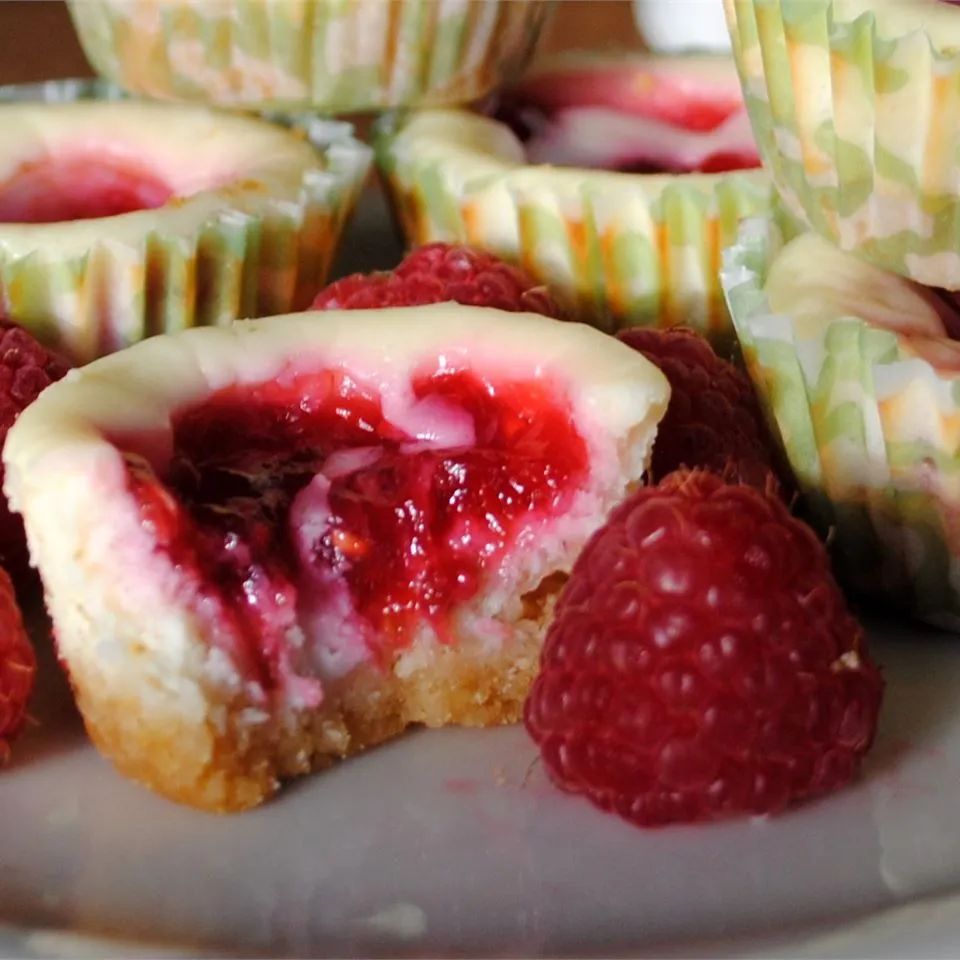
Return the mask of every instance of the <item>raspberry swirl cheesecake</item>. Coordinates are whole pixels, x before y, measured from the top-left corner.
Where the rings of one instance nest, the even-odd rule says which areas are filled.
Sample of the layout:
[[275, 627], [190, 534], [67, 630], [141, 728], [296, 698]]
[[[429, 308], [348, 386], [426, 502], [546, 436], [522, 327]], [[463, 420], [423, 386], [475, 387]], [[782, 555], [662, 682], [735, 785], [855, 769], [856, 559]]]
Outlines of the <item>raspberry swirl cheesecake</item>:
[[59, 82], [28, 88], [9, 88], [0, 95], [29, 98], [0, 105], [0, 314], [28, 328], [48, 346], [81, 363], [156, 333], [303, 308], [325, 278], [339, 235], [367, 172], [371, 152], [351, 137], [348, 125], [308, 119], [295, 131], [254, 118], [192, 107], [93, 99], [103, 92], [98, 84]]
[[47, 389], [19, 418], [5, 446], [6, 493], [24, 518], [31, 554], [43, 580], [59, 648], [91, 737], [121, 770], [176, 800], [212, 810], [237, 810], [261, 802], [282, 781], [391, 737], [411, 723], [480, 725], [514, 721], [520, 714], [555, 598], [581, 546], [643, 474], [670, 391], [662, 374], [636, 351], [586, 326], [527, 314], [445, 304], [369, 311], [307, 313], [157, 337], [90, 364]]
[[513, 260], [547, 285], [570, 313], [607, 331], [633, 325], [692, 325], [726, 347], [733, 336], [716, 277], [722, 248], [733, 240], [741, 218], [766, 211], [770, 188], [760, 166], [732, 61], [722, 57], [605, 56], [574, 54], [546, 60], [500, 96], [494, 117], [453, 110], [421, 112], [383, 124], [378, 157], [392, 191], [399, 220], [413, 244], [456, 239]]
[[730, 60], [716, 57], [628, 57], [571, 54], [527, 75], [523, 82], [501, 94], [496, 113], [522, 141], [526, 160], [532, 164], [649, 174], [721, 173], [758, 168], [760, 162]]

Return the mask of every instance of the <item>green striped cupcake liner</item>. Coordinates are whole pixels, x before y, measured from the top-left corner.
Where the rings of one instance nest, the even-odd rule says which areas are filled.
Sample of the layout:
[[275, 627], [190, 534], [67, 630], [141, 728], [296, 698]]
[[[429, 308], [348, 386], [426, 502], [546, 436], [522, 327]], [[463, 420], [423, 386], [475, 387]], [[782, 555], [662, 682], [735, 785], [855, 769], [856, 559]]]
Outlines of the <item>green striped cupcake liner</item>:
[[721, 250], [734, 240], [741, 219], [767, 211], [771, 198], [768, 178], [760, 171], [724, 174], [646, 175], [527, 165], [521, 143], [503, 123], [463, 110], [437, 109], [383, 118], [376, 131], [377, 157], [403, 231], [413, 245], [445, 240], [477, 246], [518, 264], [546, 285], [572, 316], [610, 332], [633, 325], [688, 325], [703, 331], [721, 350], [731, 347], [733, 336], [718, 280]]
[[482, 97], [521, 70], [529, 58], [552, 4], [543, 0], [229, 0], [72, 0], [70, 8], [82, 45], [98, 72], [131, 92], [155, 98], [206, 102], [252, 108], [311, 108], [330, 113], [380, 110], [388, 107], [467, 102]]
[[912, 349], [911, 340], [859, 318], [825, 310], [816, 315], [793, 316], [773, 312], [764, 289], [768, 274], [784, 241], [779, 229], [769, 221], [751, 220], [743, 224], [738, 242], [725, 253], [721, 278], [748, 370], [791, 463], [815, 524], [830, 538], [839, 576], [856, 590], [899, 607], [928, 622], [956, 629], [960, 624], [960, 372], [937, 368]]
[[[45, 84], [0, 88], [0, 123], [8, 130], [13, 116], [31, 109], [60, 110], [77, 131], [101, 139], [111, 134], [136, 142], [142, 133], [145, 151], [160, 139], [182, 152], [185, 169], [199, 164], [205, 148], [202, 142], [178, 141], [178, 126], [222, 138], [233, 168], [228, 179], [174, 198], [159, 208], [94, 219], [52, 223], [0, 223], [0, 313], [34, 331], [45, 342], [80, 363], [152, 335], [198, 325], [222, 325], [238, 318], [276, 314], [304, 308], [324, 283], [342, 230], [359, 194], [371, 161], [371, 150], [355, 139], [350, 125], [306, 116], [284, 118], [289, 131], [253, 117], [221, 115], [210, 125], [204, 108], [117, 101], [123, 96], [117, 89], [100, 81], [58, 81]], [[0, 145], [0, 167], [7, 169], [21, 161], [17, 152], [30, 149], [10, 138]], [[94, 108], [109, 110], [110, 116], [87, 114], [88, 120], [68, 119], [72, 112]]]
[[724, 0], [734, 53], [755, 138], [783, 202], [793, 215], [841, 248], [928, 286], [960, 287], [960, 8], [941, 2], [878, 2], [874, 0]]

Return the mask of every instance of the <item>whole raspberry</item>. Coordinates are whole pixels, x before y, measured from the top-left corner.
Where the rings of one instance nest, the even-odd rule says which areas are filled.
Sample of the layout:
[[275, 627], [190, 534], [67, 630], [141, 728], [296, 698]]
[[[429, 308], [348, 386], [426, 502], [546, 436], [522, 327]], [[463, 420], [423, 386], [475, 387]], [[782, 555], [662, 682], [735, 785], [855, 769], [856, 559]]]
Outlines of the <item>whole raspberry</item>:
[[561, 310], [543, 285], [539, 284], [519, 269], [485, 252], [464, 246], [436, 243], [419, 248], [408, 255], [394, 271], [351, 275], [329, 285], [318, 294], [312, 305], [312, 309], [366, 309], [397, 306], [409, 306], [451, 301], [466, 305], [492, 307], [515, 312], [534, 312], [561, 319]]
[[33, 687], [36, 667], [35, 655], [24, 628], [11, 581], [6, 572], [0, 567], [0, 767], [9, 759], [10, 744], [22, 727], [25, 717], [26, 705]]
[[[0, 318], [0, 450], [5, 441], [7, 433], [21, 413], [48, 385], [64, 376], [68, 369], [65, 363], [44, 348], [24, 328]], [[28, 557], [22, 520], [10, 511], [5, 496], [0, 496], [0, 562], [17, 581], [28, 572]], [[0, 460], [0, 486], [4, 477], [3, 465]]]
[[561, 788], [588, 796], [595, 804], [643, 826], [777, 812], [794, 802], [839, 788], [851, 779], [874, 738], [883, 685], [878, 669], [869, 658], [862, 630], [850, 614], [830, 572], [826, 551], [807, 526], [790, 515], [780, 499], [705, 471], [679, 472], [657, 486], [641, 489], [619, 507], [583, 550], [563, 591], [542, 652], [541, 669], [525, 705], [525, 724], [540, 748], [548, 773]]
[[660, 424], [650, 466], [650, 481], [655, 483], [678, 468], [705, 468], [722, 474], [726, 479], [765, 488], [771, 475], [784, 479], [785, 472], [763, 419], [752, 385], [744, 373], [730, 363], [717, 356], [706, 340], [693, 330], [679, 327], [666, 330], [631, 328], [620, 332], [617, 337], [659, 367], [671, 385], [671, 397], [667, 412]]

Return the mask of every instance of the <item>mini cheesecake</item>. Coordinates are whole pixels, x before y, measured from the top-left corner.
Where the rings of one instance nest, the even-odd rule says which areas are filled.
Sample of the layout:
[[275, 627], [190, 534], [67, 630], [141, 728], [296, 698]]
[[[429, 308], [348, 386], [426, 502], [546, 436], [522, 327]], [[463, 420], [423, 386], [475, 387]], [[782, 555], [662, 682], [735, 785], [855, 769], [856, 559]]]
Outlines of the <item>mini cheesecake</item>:
[[255, 118], [188, 106], [82, 99], [71, 102], [52, 101], [97, 94], [96, 84], [44, 83], [18, 92], [50, 99], [0, 103], [0, 314], [26, 327], [47, 345], [80, 364], [159, 332], [304, 308], [325, 279], [339, 236], [369, 167], [370, 151], [350, 136], [350, 126], [309, 119], [295, 131]]
[[176, 800], [213, 810], [235, 810], [259, 803], [283, 781], [393, 736], [411, 723], [480, 725], [515, 721], [532, 678], [556, 594], [584, 542], [642, 476], [670, 390], [659, 371], [631, 348], [586, 326], [536, 316], [447, 304], [376, 311], [307, 313], [157, 337], [89, 365], [46, 391], [18, 420], [5, 447], [6, 493], [25, 521], [32, 558], [42, 577], [58, 645], [91, 737], [121, 770]]
[[778, 430], [811, 518], [830, 539], [838, 574], [850, 589], [954, 631], [960, 626], [960, 333], [960, 310], [956, 293], [923, 286], [841, 250], [824, 238], [808, 233], [787, 240], [767, 221], [745, 223], [739, 242], [726, 253], [722, 277], [746, 363], [760, 397]]
[[69, 6], [81, 44], [96, 70], [130, 92], [159, 99], [203, 102], [250, 109], [276, 108], [319, 111], [329, 115], [416, 105], [463, 103], [478, 99], [523, 70], [553, 4], [542, 0], [302, 0], [73, 0]]
[[648, 174], [726, 173], [759, 168], [760, 163], [733, 63], [729, 58], [710, 56], [667, 57], [582, 54], [577, 53], [554, 57], [527, 74], [521, 82], [501, 93], [495, 116], [509, 125], [522, 143], [527, 163]]
[[519, 84], [502, 92], [490, 117], [461, 110], [422, 111], [382, 124], [377, 157], [392, 193], [398, 219], [412, 244], [452, 240], [483, 248], [518, 264], [546, 285], [570, 315], [608, 331], [636, 325], [651, 326], [691, 325], [726, 352], [734, 338], [716, 277], [723, 247], [734, 240], [740, 219], [769, 210], [769, 182], [761, 170], [732, 60], [721, 57], [668, 57], [570, 54], [548, 59], [534, 68]]

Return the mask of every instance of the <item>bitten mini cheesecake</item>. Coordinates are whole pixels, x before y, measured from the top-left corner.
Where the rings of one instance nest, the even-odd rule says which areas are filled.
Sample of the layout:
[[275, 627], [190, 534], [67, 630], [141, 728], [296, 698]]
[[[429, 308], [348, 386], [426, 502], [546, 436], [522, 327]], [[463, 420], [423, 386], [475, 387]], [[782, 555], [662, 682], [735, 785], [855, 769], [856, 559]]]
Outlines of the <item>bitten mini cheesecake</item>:
[[25, 521], [31, 554], [43, 582], [60, 652], [93, 741], [124, 771], [174, 799], [214, 810], [237, 810], [261, 802], [283, 781], [393, 736], [412, 723], [485, 725], [518, 719], [557, 593], [582, 545], [643, 475], [670, 389], [660, 371], [628, 346], [589, 327], [536, 315], [443, 304], [376, 311], [316, 312], [156, 337], [80, 369], [46, 390], [19, 418], [5, 446], [6, 493]]

